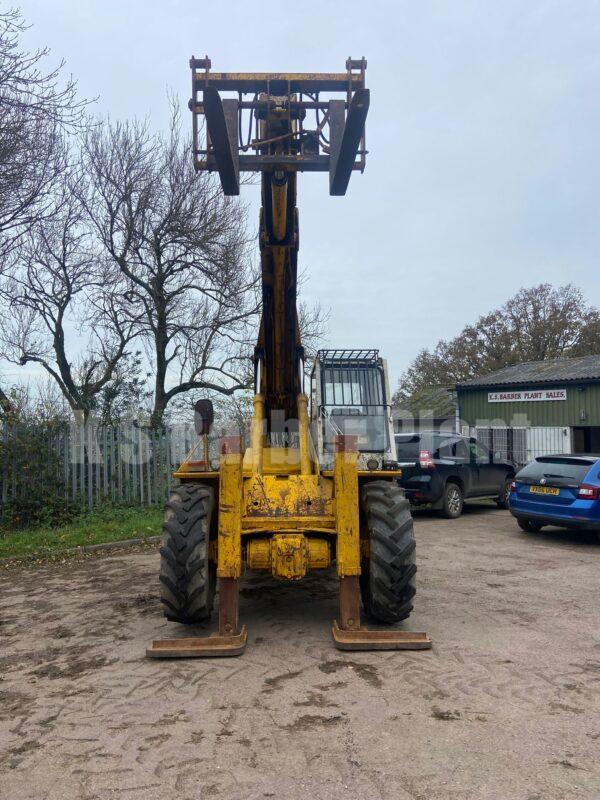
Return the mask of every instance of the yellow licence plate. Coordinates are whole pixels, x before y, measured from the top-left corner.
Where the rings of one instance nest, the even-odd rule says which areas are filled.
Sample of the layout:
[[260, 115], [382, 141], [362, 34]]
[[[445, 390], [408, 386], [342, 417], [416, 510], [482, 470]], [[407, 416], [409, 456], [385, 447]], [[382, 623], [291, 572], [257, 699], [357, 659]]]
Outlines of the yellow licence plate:
[[542, 494], [547, 495], [551, 495], [555, 496], [560, 494], [560, 489], [551, 487], [542, 486], [538, 486], [532, 485], [529, 491], [532, 493]]

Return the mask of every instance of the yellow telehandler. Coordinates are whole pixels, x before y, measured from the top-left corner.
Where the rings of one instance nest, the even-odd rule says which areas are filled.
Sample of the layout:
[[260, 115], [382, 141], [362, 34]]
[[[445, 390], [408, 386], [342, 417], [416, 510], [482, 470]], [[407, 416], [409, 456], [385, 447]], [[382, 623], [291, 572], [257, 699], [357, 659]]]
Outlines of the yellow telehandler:
[[[386, 365], [377, 350], [323, 350], [318, 353], [309, 379], [305, 375], [304, 353], [300, 338], [296, 299], [299, 238], [296, 184], [299, 171], [328, 171], [330, 195], [344, 195], [352, 172], [365, 170], [365, 122], [369, 106], [369, 91], [365, 86], [366, 60], [347, 59], [345, 72], [329, 74], [212, 73], [210, 58], [191, 58], [192, 79], [193, 152], [195, 169], [217, 171], [225, 195], [239, 195], [240, 172], [260, 172], [262, 197], [259, 238], [262, 276], [262, 317], [254, 358], [255, 389], [249, 446], [244, 450], [239, 437], [221, 438], [219, 469], [212, 470], [206, 448], [203, 460], [190, 455], [174, 475], [180, 480], [167, 505], [161, 554], [160, 586], [166, 616], [173, 621], [192, 625], [210, 617], [217, 589], [219, 622], [218, 634], [155, 641], [147, 651], [150, 657], [237, 656], [246, 648], [247, 630], [238, 623], [239, 582], [244, 570], [262, 570], [283, 581], [299, 581], [310, 571], [336, 569], [339, 580], [339, 613], [332, 630], [334, 642], [339, 649], [424, 649], [432, 646], [427, 634], [395, 630], [368, 630], [361, 627], [361, 599], [367, 615], [380, 622], [395, 623], [410, 616], [415, 592], [415, 541], [410, 507], [399, 485]], [[205, 442], [213, 418], [210, 401], [199, 401], [196, 410], [196, 431]]]

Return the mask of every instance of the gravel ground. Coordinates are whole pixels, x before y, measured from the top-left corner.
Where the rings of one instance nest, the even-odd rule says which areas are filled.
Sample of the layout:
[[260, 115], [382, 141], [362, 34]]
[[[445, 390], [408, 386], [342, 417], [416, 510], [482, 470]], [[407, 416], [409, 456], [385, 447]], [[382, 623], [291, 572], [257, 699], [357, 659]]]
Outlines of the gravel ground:
[[337, 606], [335, 580], [307, 581], [296, 587], [247, 578], [242, 591], [242, 616], [249, 628], [249, 647], [242, 658], [170, 662], [145, 660], [144, 648], [151, 639], [183, 632], [162, 619], [157, 590], [157, 552], [132, 552], [34, 568], [11, 568], [0, 573], [0, 796], [8, 800], [154, 798], [250, 800], [254, 798], [383, 798], [391, 800], [545, 800], [600, 797], [600, 542], [596, 537], [548, 531], [531, 537], [520, 532], [508, 513], [474, 505], [456, 522], [420, 514], [416, 520], [420, 585], [410, 628], [429, 632], [435, 643], [432, 651], [405, 653], [341, 653], [334, 649], [328, 631]]

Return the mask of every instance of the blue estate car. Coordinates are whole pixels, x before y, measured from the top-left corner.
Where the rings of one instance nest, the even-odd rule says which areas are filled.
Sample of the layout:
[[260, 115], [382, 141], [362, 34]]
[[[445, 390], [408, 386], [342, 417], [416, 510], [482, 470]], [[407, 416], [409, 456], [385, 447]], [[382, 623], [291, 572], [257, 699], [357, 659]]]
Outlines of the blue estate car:
[[522, 530], [529, 532], [537, 532], [545, 525], [584, 529], [600, 529], [600, 455], [557, 455], [538, 457], [519, 471], [511, 485], [509, 508]]

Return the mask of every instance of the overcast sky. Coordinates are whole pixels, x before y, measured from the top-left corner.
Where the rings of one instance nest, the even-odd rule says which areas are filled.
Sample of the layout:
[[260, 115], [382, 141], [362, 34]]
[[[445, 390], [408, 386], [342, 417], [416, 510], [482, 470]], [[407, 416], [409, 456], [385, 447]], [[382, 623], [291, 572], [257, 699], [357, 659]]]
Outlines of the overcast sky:
[[[302, 295], [332, 309], [329, 344], [338, 347], [378, 347], [389, 363], [392, 386], [419, 349], [455, 334], [468, 322], [500, 304], [522, 286], [547, 281], [557, 284], [571, 282], [583, 288], [589, 301], [600, 306], [600, 46], [600, 3], [591, 0], [471, 2], [467, 0], [338, 2], [272, 3], [261, 0], [206, 3], [188, 0], [20, 0], [21, 11], [33, 27], [26, 37], [28, 46], [50, 46], [55, 58], [64, 57], [84, 96], [98, 96], [97, 111], [117, 118], [149, 116], [156, 128], [166, 125], [168, 88], [173, 90], [185, 109], [190, 93], [189, 56], [209, 54], [215, 71], [343, 71], [347, 56], [368, 58], [367, 83], [372, 92], [367, 128], [368, 157], [365, 175], [353, 174], [346, 197], [329, 197], [327, 174], [301, 175], [299, 193], [301, 237], [300, 265], [309, 272]], [[257, 188], [243, 189], [256, 210]]]

